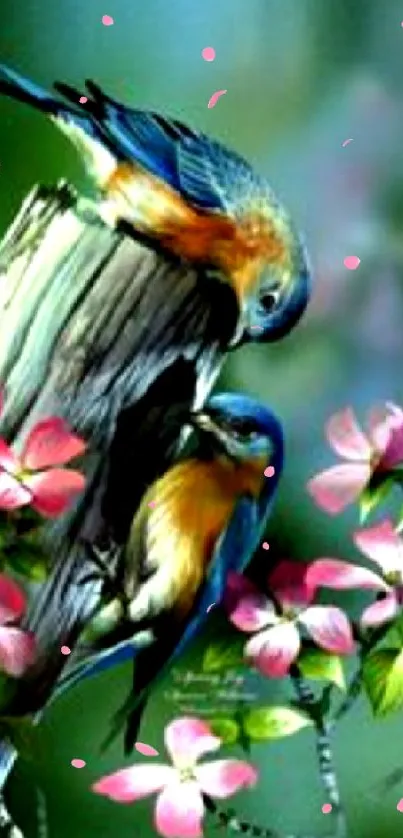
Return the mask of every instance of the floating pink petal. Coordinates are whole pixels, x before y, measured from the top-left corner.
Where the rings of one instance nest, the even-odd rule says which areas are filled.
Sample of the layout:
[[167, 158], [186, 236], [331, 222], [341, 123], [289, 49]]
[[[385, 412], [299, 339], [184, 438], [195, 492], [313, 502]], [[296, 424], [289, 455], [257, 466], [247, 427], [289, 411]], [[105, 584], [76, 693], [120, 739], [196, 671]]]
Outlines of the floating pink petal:
[[209, 613], [211, 609], [215, 606], [215, 603], [211, 603], [208, 607], [206, 613]]
[[322, 812], [325, 814], [329, 814], [332, 810], [332, 805], [328, 803], [322, 805]]
[[85, 96], [81, 96], [79, 99], [79, 103], [81, 104], [85, 104], [88, 100], [89, 99]]
[[158, 755], [159, 752], [153, 747], [145, 743], [137, 742], [135, 744], [135, 749], [140, 753], [145, 756], [154, 756]]
[[114, 19], [109, 15], [103, 15], [102, 17], [102, 21], [103, 25], [108, 26], [113, 25], [114, 23]]
[[[399, 800], [396, 807], [399, 812], [403, 812], [403, 798]], [[403, 26], [403, 21], [401, 25]]]
[[347, 145], [353, 141], [353, 138], [349, 138], [344, 141], [343, 140], [342, 147], [348, 146]]
[[191, 717], [182, 717], [171, 722], [166, 728], [164, 737], [166, 747], [174, 763], [180, 762], [183, 758], [187, 761], [196, 762], [199, 757], [211, 751], [217, 750], [220, 746], [221, 740], [212, 734], [209, 725], [205, 722], [199, 719]]
[[66, 423], [60, 417], [53, 417], [38, 422], [29, 434], [22, 452], [21, 459], [24, 467], [31, 470], [40, 470], [52, 466], [63, 465], [84, 452], [86, 447], [82, 439], [71, 433]]
[[262, 548], [265, 550], [269, 550], [269, 543], [267, 542], [263, 542], [262, 544]]
[[227, 90], [219, 90], [214, 93], [209, 100], [207, 107], [210, 109], [214, 107], [216, 104], [219, 98], [225, 94], [226, 94]]
[[268, 477], [272, 477], [275, 473], [275, 470], [273, 466], [268, 466], [264, 471], [264, 476]]
[[71, 651], [70, 647], [63, 645], [61, 648], [61, 652], [62, 654], [67, 656], [68, 655], [72, 652]]
[[210, 762], [199, 766], [195, 770], [195, 775], [203, 792], [208, 795], [222, 799], [231, 796], [242, 788], [248, 787], [255, 784], [257, 780], [257, 772], [252, 766], [241, 760], [227, 759]]
[[76, 759], [71, 760], [71, 765], [76, 768], [83, 768], [86, 764], [87, 763], [83, 760], [78, 758]]
[[344, 266], [350, 270], [355, 270], [357, 269], [359, 265], [361, 260], [356, 256], [349, 256], [344, 258]]
[[210, 62], [214, 60], [216, 55], [215, 50], [213, 47], [207, 47], [203, 48], [202, 53], [201, 53], [204, 60]]

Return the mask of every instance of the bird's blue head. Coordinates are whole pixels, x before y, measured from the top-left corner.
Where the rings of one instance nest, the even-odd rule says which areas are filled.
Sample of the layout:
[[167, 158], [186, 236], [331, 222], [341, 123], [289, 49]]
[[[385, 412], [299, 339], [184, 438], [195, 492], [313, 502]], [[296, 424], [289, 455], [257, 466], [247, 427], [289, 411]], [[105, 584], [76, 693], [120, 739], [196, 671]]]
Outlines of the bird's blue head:
[[211, 397], [206, 403], [201, 411], [194, 414], [194, 424], [203, 432], [210, 435], [222, 450], [231, 458], [241, 463], [247, 461], [264, 458], [266, 463], [274, 467], [274, 475], [270, 483], [277, 483], [283, 467], [284, 451], [284, 439], [281, 423], [272, 411], [256, 400], [244, 394], [232, 393], [221, 393]]
[[301, 237], [290, 219], [278, 204], [272, 204], [270, 215], [267, 219], [267, 244], [265, 256], [261, 261], [255, 280], [246, 290], [242, 302], [240, 327], [242, 331], [240, 342], [274, 342], [288, 334], [298, 322], [305, 311], [311, 295], [311, 270], [307, 250]]

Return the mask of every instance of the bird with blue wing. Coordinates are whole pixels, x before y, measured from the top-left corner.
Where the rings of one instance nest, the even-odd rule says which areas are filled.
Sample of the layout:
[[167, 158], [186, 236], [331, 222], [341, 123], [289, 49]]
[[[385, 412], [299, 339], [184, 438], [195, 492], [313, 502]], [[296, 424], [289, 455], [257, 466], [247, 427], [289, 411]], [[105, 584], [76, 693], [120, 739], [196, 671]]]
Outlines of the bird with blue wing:
[[[192, 452], [185, 456], [152, 485], [146, 493], [133, 520], [128, 541], [122, 552], [119, 591], [103, 608], [95, 621], [100, 626], [108, 626], [108, 647], [86, 663], [76, 664], [60, 683], [59, 692], [85, 675], [93, 674], [128, 658], [135, 657], [133, 691], [119, 718], [126, 726], [125, 750], [133, 746], [144, 705], [155, 678], [175, 659], [202, 628], [210, 605], [222, 601], [228, 572], [232, 570], [243, 571], [260, 542], [283, 467], [284, 445], [281, 424], [271, 411], [253, 399], [236, 393], [213, 395], [202, 411], [193, 413], [191, 422], [195, 430]], [[269, 464], [274, 468], [274, 475], [268, 478], [264, 473]], [[109, 645], [115, 630], [115, 645]], [[117, 642], [123, 631], [126, 636]]]
[[189, 263], [206, 269], [206, 277], [213, 275], [232, 290], [240, 314], [232, 340], [271, 341], [283, 336], [297, 323], [306, 307], [310, 292], [310, 271], [305, 247], [287, 212], [277, 199], [265, 178], [257, 174], [243, 157], [203, 133], [188, 127], [178, 120], [126, 106], [107, 95], [93, 81], [86, 81], [86, 96], [65, 83], [55, 83], [56, 90], [64, 99], [58, 98], [9, 68], [0, 65], [0, 93], [27, 103], [48, 115], [78, 148], [100, 195], [97, 212], [112, 226], [120, 224], [132, 235]]
[[[48, 542], [56, 564], [28, 619], [28, 627], [35, 632], [42, 655], [19, 683], [10, 711], [20, 715], [39, 711], [50, 698], [56, 678], [65, 664], [60, 655], [61, 645], [74, 646], [88, 613], [89, 588], [77, 586], [84, 562], [81, 544], [83, 537], [98, 547], [111, 540], [122, 546], [127, 542], [132, 520], [156, 524], [158, 517], [148, 519], [142, 500], [148, 486], [167, 473], [182, 443], [187, 414], [205, 403], [228, 352], [245, 342], [274, 342], [291, 331], [304, 312], [310, 297], [311, 275], [305, 244], [290, 217], [267, 183], [240, 155], [177, 120], [124, 105], [103, 92], [94, 82], [86, 82], [86, 97], [65, 83], [55, 83], [56, 94], [48, 91], [8, 67], [0, 66], [0, 94], [30, 105], [50, 118], [79, 150], [96, 190], [94, 213], [112, 228], [116, 252], [124, 251], [123, 263], [111, 261], [110, 280], [113, 286], [119, 272], [122, 306], [119, 298], [111, 322], [92, 323], [90, 304], [82, 321], [53, 352], [53, 367], [68, 369], [68, 380], [62, 390], [64, 417], [88, 442], [89, 459], [82, 464], [88, 483], [72, 518], [62, 517], [48, 528]], [[151, 274], [132, 262], [133, 239], [161, 257]], [[137, 608], [148, 594], [155, 568], [141, 563]], [[82, 333], [83, 321], [90, 336], [88, 351]], [[96, 276], [87, 297], [97, 293]], [[190, 562], [184, 559], [184, 573]]]

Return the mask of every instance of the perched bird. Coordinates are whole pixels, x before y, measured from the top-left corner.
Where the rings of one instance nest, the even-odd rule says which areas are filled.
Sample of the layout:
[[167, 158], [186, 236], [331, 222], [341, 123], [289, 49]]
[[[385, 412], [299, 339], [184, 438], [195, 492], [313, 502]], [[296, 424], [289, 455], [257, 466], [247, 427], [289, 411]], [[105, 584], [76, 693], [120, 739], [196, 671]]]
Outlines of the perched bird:
[[[126, 636], [116, 645], [109, 647], [88, 663], [76, 665], [60, 684], [59, 692], [85, 675], [92, 674], [122, 660], [135, 656], [135, 677], [129, 704], [131, 710], [126, 737], [126, 747], [129, 751], [135, 740], [141, 713], [150, 687], [161, 670], [177, 656], [203, 625], [210, 605], [222, 599], [229, 570], [242, 570], [251, 558], [263, 534], [273, 497], [282, 471], [284, 446], [281, 424], [272, 412], [250, 397], [233, 393], [214, 395], [202, 411], [194, 413], [192, 421], [195, 430], [193, 451], [174, 465], [146, 491], [132, 524], [128, 541], [122, 553], [119, 594], [106, 605], [98, 618], [99, 623], [116, 627], [117, 637], [124, 631]], [[275, 469], [272, 477], [265, 477], [265, 471], [269, 464]]]
[[5, 66], [0, 66], [0, 93], [28, 103], [47, 114], [78, 148], [100, 193], [99, 213], [111, 226], [123, 221], [129, 233], [192, 264], [208, 269], [233, 291], [239, 311], [239, 321], [232, 340], [275, 340], [287, 333], [298, 321], [308, 302], [310, 287], [310, 275], [305, 248], [285, 209], [279, 204], [266, 180], [257, 174], [241, 156], [205, 135], [175, 120], [150, 112], [130, 108], [109, 97], [92, 81], [86, 81], [87, 96], [64, 83], [55, 83], [55, 88], [67, 101], [62, 101]]
[[[18, 681], [9, 712], [22, 715], [40, 711], [52, 693], [55, 680], [65, 664], [59, 651], [62, 644], [73, 648], [92, 604], [92, 590], [78, 586], [80, 575], [86, 570], [81, 544], [83, 537], [98, 547], [110, 539], [121, 545], [126, 543], [133, 517], [147, 488], [170, 468], [181, 444], [187, 414], [205, 402], [228, 351], [245, 342], [269, 342], [281, 338], [293, 328], [305, 310], [310, 294], [310, 272], [305, 247], [287, 212], [277, 201], [269, 185], [237, 154], [174, 119], [124, 106], [102, 92], [96, 84], [88, 81], [86, 101], [80, 103], [81, 94], [65, 84], [54, 85], [59, 95], [53, 95], [4, 65], [0, 69], [0, 93], [29, 104], [50, 117], [78, 147], [99, 194], [94, 209], [113, 229], [112, 243], [117, 255], [104, 266], [101, 257], [92, 274], [96, 299], [119, 292], [112, 318], [91, 322], [92, 287], [88, 289], [85, 317], [80, 317], [83, 300], [77, 302], [77, 317], [50, 351], [52, 370], [66, 370], [66, 380], [55, 395], [63, 399], [63, 416], [88, 443], [89, 458], [82, 465], [87, 478], [86, 488], [71, 518], [65, 516], [52, 525], [47, 542], [55, 560], [52, 572], [29, 612], [28, 626], [35, 633], [41, 653], [33, 667]], [[152, 271], [144, 270], [131, 238], [144, 244], [156, 257]], [[41, 305], [51, 317], [58, 303], [49, 292]], [[98, 281], [107, 275], [110, 284], [97, 296]], [[54, 379], [45, 388], [50, 399]], [[18, 365], [24, 364], [24, 346]], [[13, 432], [18, 423], [10, 416]], [[26, 316], [23, 301], [20, 318]]]

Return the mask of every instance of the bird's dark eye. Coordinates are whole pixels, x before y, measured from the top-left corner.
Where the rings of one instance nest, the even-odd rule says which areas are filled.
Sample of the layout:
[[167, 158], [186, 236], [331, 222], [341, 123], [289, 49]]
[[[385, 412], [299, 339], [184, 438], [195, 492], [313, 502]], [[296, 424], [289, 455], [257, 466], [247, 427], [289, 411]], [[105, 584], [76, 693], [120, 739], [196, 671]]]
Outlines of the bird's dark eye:
[[256, 427], [254, 423], [246, 419], [238, 419], [232, 418], [228, 425], [229, 430], [235, 435], [237, 436], [246, 438], [251, 436], [256, 435]]
[[280, 295], [280, 291], [265, 291], [260, 297], [260, 303], [267, 313], [268, 312], [272, 311], [276, 306], [278, 302]]

